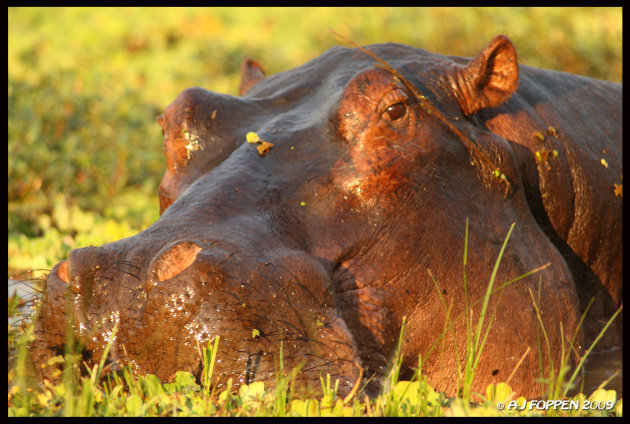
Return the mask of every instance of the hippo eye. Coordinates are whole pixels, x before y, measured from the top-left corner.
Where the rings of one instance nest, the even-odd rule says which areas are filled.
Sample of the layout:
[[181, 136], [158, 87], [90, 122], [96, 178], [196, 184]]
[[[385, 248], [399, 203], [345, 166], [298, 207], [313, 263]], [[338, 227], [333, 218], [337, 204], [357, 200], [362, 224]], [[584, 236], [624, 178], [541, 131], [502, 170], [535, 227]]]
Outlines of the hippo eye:
[[380, 102], [383, 118], [393, 123], [400, 122], [407, 114], [407, 105], [408, 95], [401, 89], [397, 89], [387, 93]]
[[407, 106], [402, 103], [396, 103], [386, 108], [385, 113], [388, 117], [390, 121], [396, 121], [404, 117], [406, 113], [406, 107]]

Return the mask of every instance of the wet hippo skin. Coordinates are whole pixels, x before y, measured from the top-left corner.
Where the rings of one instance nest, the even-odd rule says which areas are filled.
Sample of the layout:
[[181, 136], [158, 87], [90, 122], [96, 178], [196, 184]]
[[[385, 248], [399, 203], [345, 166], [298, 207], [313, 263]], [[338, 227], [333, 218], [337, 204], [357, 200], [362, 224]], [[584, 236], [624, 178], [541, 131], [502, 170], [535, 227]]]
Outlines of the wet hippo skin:
[[[68, 319], [88, 365], [99, 361], [116, 325], [117, 332], [108, 357], [109, 371], [129, 364], [136, 374], [152, 373], [169, 382], [178, 370], [201, 374], [200, 347], [221, 336], [214, 374], [237, 385], [254, 381], [274, 382], [281, 345], [285, 370], [302, 365], [296, 382], [318, 388], [320, 375], [339, 380], [339, 392], [348, 394], [363, 369], [368, 393], [375, 394], [393, 356], [402, 321], [406, 317], [401, 378], [409, 378], [422, 355], [422, 371], [436, 389], [456, 395], [466, 338], [466, 303], [476, 323], [493, 268], [511, 224], [515, 224], [498, 270], [495, 287], [548, 263], [547, 267], [506, 287], [491, 297], [488, 310], [495, 314], [472, 389], [484, 394], [487, 383], [505, 381], [517, 367], [509, 383], [520, 395], [537, 396], [544, 388], [534, 380], [560, 364], [561, 350], [574, 340], [573, 362], [622, 303], [622, 151], [621, 84], [518, 65], [514, 45], [504, 36], [498, 36], [473, 59], [445, 56], [398, 44], [371, 45], [365, 48], [391, 65], [393, 71], [358, 49], [335, 47], [300, 67], [268, 77], [258, 61], [244, 61], [238, 97], [191, 88], [182, 92], [157, 120], [163, 131], [167, 168], [159, 189], [161, 217], [142, 233], [104, 246], [76, 249], [52, 270], [46, 282], [31, 355], [42, 377], [51, 378], [52, 367], [40, 367], [50, 357], [63, 353]], [[611, 327], [600, 347], [621, 344], [619, 325]], [[271, 145], [264, 153], [245, 138], [250, 131]], [[467, 220], [469, 225], [465, 291], [463, 260]], [[578, 328], [581, 314], [594, 297], [583, 327]]]

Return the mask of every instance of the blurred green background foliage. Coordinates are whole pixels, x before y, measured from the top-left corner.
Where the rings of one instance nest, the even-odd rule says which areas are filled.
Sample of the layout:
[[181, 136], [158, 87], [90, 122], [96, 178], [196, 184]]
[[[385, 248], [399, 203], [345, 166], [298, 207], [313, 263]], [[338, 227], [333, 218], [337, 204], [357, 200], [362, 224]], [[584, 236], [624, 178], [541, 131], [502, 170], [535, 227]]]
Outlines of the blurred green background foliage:
[[475, 56], [497, 33], [508, 35], [517, 48], [520, 63], [622, 82], [622, 8], [26, 8], [9, 8], [8, 81], [9, 129], [8, 189], [9, 273], [37, 267], [49, 269], [74, 247], [101, 244], [131, 235], [151, 224], [158, 216], [157, 189], [164, 167], [161, 130], [154, 120], [179, 93], [192, 85], [236, 96], [241, 61], [247, 56], [259, 60], [271, 75], [300, 65], [343, 42], [326, 31], [329, 27], [362, 45], [389, 41], [403, 43], [446, 55]]

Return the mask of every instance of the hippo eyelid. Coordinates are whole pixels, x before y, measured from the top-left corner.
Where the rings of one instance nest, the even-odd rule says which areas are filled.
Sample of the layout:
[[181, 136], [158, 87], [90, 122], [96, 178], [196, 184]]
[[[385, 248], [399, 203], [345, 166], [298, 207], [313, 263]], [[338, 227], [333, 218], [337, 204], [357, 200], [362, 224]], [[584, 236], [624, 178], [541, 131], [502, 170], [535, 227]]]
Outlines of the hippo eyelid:
[[[395, 89], [387, 92], [380, 101], [378, 106], [378, 110], [383, 118], [391, 122], [395, 121], [399, 122], [404, 119], [407, 115], [408, 111], [407, 104], [409, 99], [409, 95], [401, 88], [399, 87]], [[398, 118], [392, 119], [388, 116], [387, 116], [389, 109], [399, 104], [403, 105], [405, 108], [404, 113]]]
[[398, 87], [394, 89], [387, 92], [382, 98], [379, 103], [379, 110], [384, 111], [388, 107], [397, 103], [406, 103], [409, 98], [408, 94], [401, 88]]

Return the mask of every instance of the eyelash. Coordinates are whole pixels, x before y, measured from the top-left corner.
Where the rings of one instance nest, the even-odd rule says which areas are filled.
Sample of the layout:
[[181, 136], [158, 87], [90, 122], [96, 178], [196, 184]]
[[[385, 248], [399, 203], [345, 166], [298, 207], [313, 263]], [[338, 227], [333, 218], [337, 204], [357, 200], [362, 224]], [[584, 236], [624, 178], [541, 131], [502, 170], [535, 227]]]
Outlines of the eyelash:
[[384, 95], [380, 103], [386, 106], [390, 106], [397, 103], [404, 103], [408, 100], [408, 96], [402, 89], [398, 88], [397, 89], [390, 91]]

